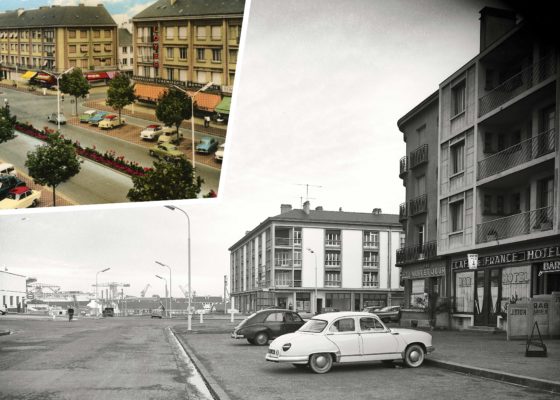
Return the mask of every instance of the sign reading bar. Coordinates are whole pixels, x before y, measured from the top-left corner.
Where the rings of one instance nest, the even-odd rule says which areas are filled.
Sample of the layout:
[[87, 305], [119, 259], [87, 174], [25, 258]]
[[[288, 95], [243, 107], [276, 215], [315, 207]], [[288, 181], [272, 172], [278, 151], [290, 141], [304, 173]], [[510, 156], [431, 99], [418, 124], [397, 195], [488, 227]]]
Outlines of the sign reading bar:
[[539, 271], [538, 276], [540, 276], [545, 273], [556, 272], [560, 272], [560, 261], [549, 261], [551, 262], [544, 261], [541, 270]]
[[[511, 252], [488, 256], [478, 257], [477, 264], [478, 268], [487, 266], [508, 264], [522, 262], [538, 261], [553, 258], [560, 258], [560, 246], [551, 246], [542, 248], [532, 249], [516, 252]], [[452, 261], [451, 266], [452, 270], [469, 268], [469, 258], [458, 260]]]

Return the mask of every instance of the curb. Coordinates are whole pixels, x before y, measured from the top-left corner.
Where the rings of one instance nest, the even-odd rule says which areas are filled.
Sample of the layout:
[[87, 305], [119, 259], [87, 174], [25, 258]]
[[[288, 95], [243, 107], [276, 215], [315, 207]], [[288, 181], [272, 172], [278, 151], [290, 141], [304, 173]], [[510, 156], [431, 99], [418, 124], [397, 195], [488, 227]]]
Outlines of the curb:
[[560, 394], [560, 382], [551, 381], [542, 379], [507, 373], [500, 371], [469, 366], [452, 362], [432, 359], [426, 359], [425, 362], [429, 365], [440, 368], [472, 375], [526, 387], [532, 389], [536, 389], [556, 394]]
[[199, 373], [206, 384], [213, 398], [217, 400], [231, 400], [229, 396], [222, 388], [212, 376], [206, 368], [198, 358], [190, 347], [184, 340], [182, 337], [175, 332], [174, 328], [169, 329], [171, 332], [179, 342]]

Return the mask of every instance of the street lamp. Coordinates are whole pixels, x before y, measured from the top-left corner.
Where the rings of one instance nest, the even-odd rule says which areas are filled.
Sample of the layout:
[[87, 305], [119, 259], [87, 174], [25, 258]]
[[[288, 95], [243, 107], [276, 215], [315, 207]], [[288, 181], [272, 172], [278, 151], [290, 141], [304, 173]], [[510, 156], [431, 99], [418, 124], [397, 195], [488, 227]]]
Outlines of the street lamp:
[[161, 266], [166, 267], [169, 269], [169, 299], [170, 297], [169, 303], [170, 307], [169, 308], [169, 317], [172, 318], [171, 310], [172, 300], [172, 279], [171, 270], [170, 266], [167, 265], [156, 260], [155, 263]]
[[165, 205], [164, 207], [173, 211], [177, 210], [181, 212], [186, 216], [188, 224], [188, 284], [188, 295], [187, 302], [188, 300], [187, 323], [187, 330], [190, 331], [192, 330], [191, 302], [191, 259], [191, 246], [190, 223], [190, 219], [187, 213], [183, 210], [181, 208], [170, 205]]
[[307, 248], [308, 251], [314, 255], [315, 259], [315, 293], [314, 310], [316, 315], [318, 311], [317, 308], [317, 296], [318, 298], [317, 289], [317, 255], [314, 250], [310, 249], [312, 248]]
[[156, 277], [165, 281], [165, 296], [168, 297], [167, 283], [167, 279], [165, 279], [165, 278], [158, 275], [155, 275]]
[[[96, 293], [95, 291], [96, 304], [98, 301], [98, 277], [99, 273], [103, 273], [111, 269], [110, 267], [97, 272], [96, 275]], [[96, 308], [96, 316], [98, 316], [98, 312], [99, 308], [97, 306]]]
[[59, 82], [61, 77], [67, 73], [71, 72], [74, 68], [75, 67], [72, 67], [55, 77], [57, 81], [57, 122], [59, 132], [60, 130], [60, 84]]
[[[204, 91], [214, 84], [213, 82], [209, 82], [197, 91], [191, 96], [189, 96], [191, 100], [191, 130], [192, 152], [192, 157], [193, 171], [196, 166], [195, 159], [195, 150], [194, 127], [194, 98], [199, 92]], [[173, 85], [174, 88], [188, 95], [188, 92], [180, 87], [175, 85]]]

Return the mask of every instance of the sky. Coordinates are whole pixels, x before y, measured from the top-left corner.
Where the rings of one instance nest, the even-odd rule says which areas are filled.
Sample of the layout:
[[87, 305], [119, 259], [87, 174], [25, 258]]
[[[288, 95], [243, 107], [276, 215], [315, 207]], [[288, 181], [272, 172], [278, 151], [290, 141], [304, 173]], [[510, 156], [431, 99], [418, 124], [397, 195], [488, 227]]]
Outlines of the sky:
[[[405, 155], [403, 136], [397, 127], [397, 120], [436, 90], [440, 83], [478, 53], [479, 39], [479, 11], [485, 6], [501, 6], [499, 1], [431, 0], [281, 0], [258, 0], [246, 4], [250, 11], [246, 11], [219, 195], [218, 199], [190, 200], [123, 205], [81, 206], [6, 212], [0, 215], [0, 267], [19, 274], [36, 277], [39, 282], [59, 285], [64, 290], [92, 290], [97, 271], [107, 268], [111, 270], [99, 274], [99, 282], [130, 283], [124, 294], [137, 295], [149, 282], [151, 286], [147, 295], [164, 293], [164, 283], [154, 275], [167, 276], [168, 270], [156, 264], [156, 259], [172, 268], [173, 296], [181, 295], [178, 285], [186, 286], [188, 281], [187, 218], [180, 212], [164, 208], [164, 204], [174, 204], [190, 216], [192, 289], [201, 295], [222, 295], [224, 275], [229, 275], [229, 247], [268, 217], [280, 214], [280, 204], [290, 204], [299, 209], [308, 184], [311, 207], [323, 206], [325, 210], [368, 212], [380, 207], [384, 213], [396, 214], [406, 195], [399, 174], [399, 159]], [[126, 2], [106, 2], [107, 7], [124, 7]], [[38, 2], [20, 1], [30, 5]]]

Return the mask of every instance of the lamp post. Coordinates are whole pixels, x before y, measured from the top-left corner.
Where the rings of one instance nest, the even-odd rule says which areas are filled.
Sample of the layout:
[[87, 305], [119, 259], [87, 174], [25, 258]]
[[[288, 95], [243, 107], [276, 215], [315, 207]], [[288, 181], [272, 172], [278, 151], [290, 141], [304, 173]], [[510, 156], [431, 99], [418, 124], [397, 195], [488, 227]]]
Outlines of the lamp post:
[[167, 280], [166, 278], [165, 280], [165, 278], [158, 275], [155, 275], [156, 277], [165, 281], [165, 296], [168, 297]]
[[310, 249], [312, 248], [307, 248], [308, 251], [314, 255], [315, 259], [315, 297], [314, 306], [313, 308], [316, 315], [318, 311], [317, 308], [317, 299], [318, 295], [317, 290], [317, 255], [314, 250]]
[[[96, 304], [98, 301], [98, 277], [99, 273], [103, 273], [111, 269], [110, 267], [99, 271], [96, 274], [96, 293], [95, 291]], [[96, 316], [98, 316], [98, 312], [99, 308], [96, 307]]]
[[74, 68], [75, 67], [71, 67], [57, 76], [56, 75], [57, 85], [57, 122], [59, 132], [60, 130], [60, 84], [59, 82], [61, 77], [67, 73], [71, 72]]
[[169, 306], [169, 317], [172, 318], [171, 310], [172, 300], [172, 279], [171, 270], [170, 266], [167, 265], [156, 260], [155, 263], [161, 266], [166, 267], [169, 269]]
[[191, 259], [191, 246], [190, 223], [190, 219], [187, 213], [183, 210], [181, 208], [170, 205], [165, 205], [164, 207], [173, 211], [177, 210], [181, 212], [186, 216], [188, 224], [188, 232], [187, 230], [188, 236], [188, 295], [187, 302], [188, 300], [187, 322], [187, 330], [190, 331], [192, 330], [191, 302]]
[[[214, 84], [210, 81], [191, 96], [189, 96], [191, 100], [191, 130], [192, 152], [192, 157], [193, 171], [196, 166], [195, 157], [195, 144], [194, 131], [195, 133], [194, 126], [194, 99], [199, 92], [204, 91]], [[182, 92], [188, 95], [188, 92], [180, 87], [175, 85], [173, 87]]]

